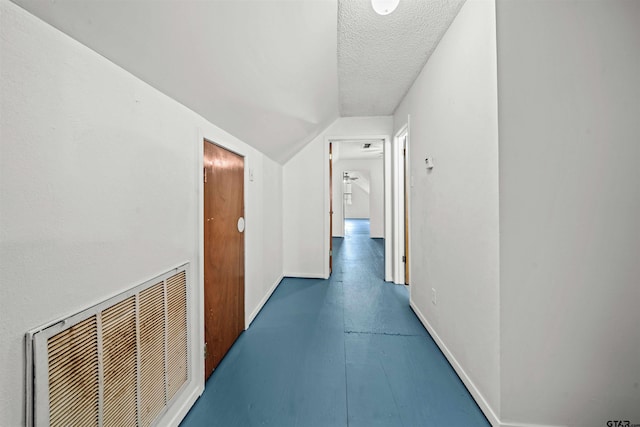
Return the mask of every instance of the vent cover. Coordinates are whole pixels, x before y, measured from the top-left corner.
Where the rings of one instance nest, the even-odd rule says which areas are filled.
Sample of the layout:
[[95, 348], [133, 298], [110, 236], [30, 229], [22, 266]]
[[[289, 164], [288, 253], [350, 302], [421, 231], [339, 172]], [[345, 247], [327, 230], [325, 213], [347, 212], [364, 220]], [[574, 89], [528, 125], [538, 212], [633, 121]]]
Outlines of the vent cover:
[[137, 425], [137, 355], [136, 312], [136, 297], [132, 296], [107, 309], [102, 312], [103, 368], [104, 386], [103, 409], [103, 425], [133, 426]]
[[68, 426], [72, 425], [93, 426], [98, 426], [99, 377], [98, 368], [98, 341], [96, 315], [48, 339], [49, 373], [48, 371], [49, 387], [50, 426]]
[[27, 424], [35, 426], [149, 426], [158, 422], [189, 380], [187, 271], [186, 264], [135, 288], [75, 315], [27, 333], [28, 379]]

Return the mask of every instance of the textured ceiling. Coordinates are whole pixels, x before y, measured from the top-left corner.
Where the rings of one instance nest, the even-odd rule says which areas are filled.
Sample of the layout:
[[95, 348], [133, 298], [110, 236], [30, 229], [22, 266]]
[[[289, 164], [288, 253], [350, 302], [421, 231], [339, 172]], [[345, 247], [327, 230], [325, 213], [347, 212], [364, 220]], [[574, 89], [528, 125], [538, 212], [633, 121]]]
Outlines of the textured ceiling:
[[17, 4], [89, 47], [220, 127], [281, 163], [286, 161], [340, 116], [391, 115], [410, 86], [465, 0], [401, 0], [397, 10], [386, 16], [377, 16], [368, 0], [12, 0]]
[[338, 0], [338, 67], [340, 116], [371, 116], [392, 114], [399, 103], [408, 90], [462, 6], [465, 0], [401, 0], [396, 10], [389, 15], [381, 16], [375, 13], [371, 6], [370, 0]]

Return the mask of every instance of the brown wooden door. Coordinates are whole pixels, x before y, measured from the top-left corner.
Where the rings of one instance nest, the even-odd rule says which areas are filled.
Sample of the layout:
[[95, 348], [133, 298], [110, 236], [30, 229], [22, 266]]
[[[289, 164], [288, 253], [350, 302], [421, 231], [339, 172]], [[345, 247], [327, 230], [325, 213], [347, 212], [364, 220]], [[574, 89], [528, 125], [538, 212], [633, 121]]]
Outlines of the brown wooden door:
[[239, 230], [238, 222], [241, 217], [244, 222], [244, 159], [240, 156], [204, 140], [204, 266], [205, 354], [205, 379], [210, 376], [244, 328], [244, 230]]

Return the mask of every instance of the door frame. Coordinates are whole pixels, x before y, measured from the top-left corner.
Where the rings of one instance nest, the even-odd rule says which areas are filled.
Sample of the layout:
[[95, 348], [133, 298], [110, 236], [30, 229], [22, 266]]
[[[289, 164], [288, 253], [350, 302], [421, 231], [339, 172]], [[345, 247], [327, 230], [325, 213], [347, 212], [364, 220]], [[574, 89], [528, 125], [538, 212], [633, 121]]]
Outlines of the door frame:
[[334, 218], [333, 217], [334, 213], [334, 209], [333, 204], [334, 204], [333, 191], [333, 159], [332, 148], [333, 144], [330, 140], [329, 145], [329, 190], [330, 188], [329, 197], [329, 259], [329, 276], [332, 272], [333, 260], [333, 241], [332, 243]]
[[[402, 261], [405, 254], [405, 232], [410, 235], [410, 227], [411, 223], [410, 212], [410, 190], [411, 186], [410, 161], [410, 122], [408, 117], [407, 122], [394, 134], [393, 153], [393, 228], [394, 232], [393, 245], [393, 282], [397, 284], [405, 284], [405, 262]], [[405, 145], [403, 142], [406, 136], [406, 160], [403, 152]], [[409, 188], [405, 189], [405, 176]], [[408, 220], [405, 230], [405, 214]], [[405, 204], [405, 193], [408, 199]], [[407, 268], [410, 272], [410, 261]], [[405, 213], [405, 206], [408, 211]], [[412, 252], [409, 247], [409, 254]]]
[[[246, 249], [251, 239], [251, 213], [248, 207], [248, 194], [250, 190], [250, 182], [249, 177], [252, 170], [251, 160], [248, 149], [220, 130], [205, 130], [198, 128], [194, 154], [197, 165], [194, 172], [197, 188], [197, 215], [196, 226], [197, 244], [196, 248], [198, 269], [195, 275], [197, 290], [195, 310], [189, 314], [190, 319], [195, 326], [194, 331], [195, 351], [193, 355], [192, 363], [196, 368], [196, 377], [199, 381], [198, 396], [204, 391], [204, 373], [205, 369], [204, 362], [204, 298], [204, 187], [203, 176], [204, 163], [203, 142], [206, 141], [232, 152], [244, 158], [244, 210], [245, 226], [244, 236]], [[246, 330], [248, 324], [247, 317], [246, 297], [247, 283], [247, 273], [246, 250], [244, 266], [245, 274], [245, 288], [244, 297], [245, 301], [244, 320], [244, 329]]]
[[391, 226], [392, 209], [391, 187], [391, 136], [378, 134], [357, 134], [353, 135], [345, 135], [325, 136], [324, 141], [323, 157], [324, 191], [324, 212], [329, 213], [324, 215], [324, 234], [325, 238], [323, 243], [324, 253], [324, 279], [330, 277], [329, 260], [330, 240], [329, 236], [332, 232], [330, 224], [330, 206], [331, 189], [329, 183], [329, 145], [332, 143], [339, 143], [340, 141], [367, 140], [377, 139], [383, 140], [384, 200], [384, 229], [385, 251], [385, 281], [392, 281], [392, 244], [393, 230]]
[[407, 132], [403, 142], [403, 184], [404, 206], [403, 204], [404, 216], [403, 218], [404, 222], [404, 264], [404, 283], [409, 286], [411, 279], [410, 269], [411, 263], [411, 254], [410, 245], [411, 241], [409, 232], [411, 223], [409, 216], [410, 216], [410, 211], [409, 204], [411, 199], [410, 194], [412, 185], [411, 183], [412, 179], [410, 173], [410, 151], [408, 127], [407, 125]]
[[[244, 182], [245, 157], [228, 150], [213, 142], [204, 139], [202, 144], [204, 157], [206, 164], [203, 168], [204, 178], [204, 196], [203, 200], [205, 217], [213, 219], [221, 215], [227, 219], [217, 225], [208, 219], [204, 222], [204, 245], [205, 267], [204, 271], [205, 331], [205, 382], [217, 367], [240, 335], [246, 329], [245, 316], [245, 250], [244, 217], [245, 213]], [[229, 238], [230, 249], [219, 252], [221, 245], [225, 247], [226, 241], [216, 241], [231, 231]], [[216, 181], [216, 176], [225, 182], [226, 188], [219, 187]], [[217, 276], [218, 272], [226, 276], [224, 282], [220, 283]], [[219, 295], [226, 295], [232, 299], [219, 300]], [[223, 265], [217, 265], [218, 262], [230, 262], [226, 269]], [[224, 165], [227, 161], [232, 164], [231, 169]], [[244, 222], [241, 230], [239, 220]], [[230, 204], [226, 207], [227, 196]], [[223, 286], [219, 289], [215, 288], [219, 284]], [[208, 273], [210, 281], [206, 282]], [[224, 162], [219, 167], [219, 161]], [[221, 198], [220, 192], [225, 193]]]

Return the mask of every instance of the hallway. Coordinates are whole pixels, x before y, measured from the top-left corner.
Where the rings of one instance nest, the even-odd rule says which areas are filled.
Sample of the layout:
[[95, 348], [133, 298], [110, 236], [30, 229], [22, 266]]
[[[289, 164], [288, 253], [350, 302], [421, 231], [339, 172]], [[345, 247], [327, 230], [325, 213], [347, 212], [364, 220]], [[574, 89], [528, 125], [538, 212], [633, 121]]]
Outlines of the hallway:
[[329, 280], [285, 278], [248, 330], [242, 334], [206, 384], [205, 390], [181, 425], [185, 427], [206, 426], [458, 426], [485, 426], [490, 425], [464, 386], [409, 307], [409, 296], [406, 287], [383, 282], [383, 239], [369, 239], [368, 221], [347, 220], [346, 238], [334, 238], [334, 271]]

